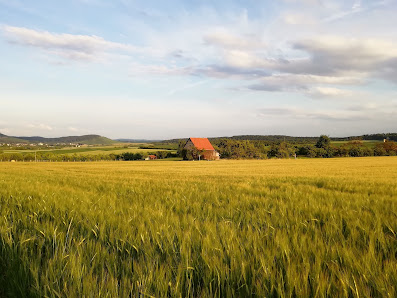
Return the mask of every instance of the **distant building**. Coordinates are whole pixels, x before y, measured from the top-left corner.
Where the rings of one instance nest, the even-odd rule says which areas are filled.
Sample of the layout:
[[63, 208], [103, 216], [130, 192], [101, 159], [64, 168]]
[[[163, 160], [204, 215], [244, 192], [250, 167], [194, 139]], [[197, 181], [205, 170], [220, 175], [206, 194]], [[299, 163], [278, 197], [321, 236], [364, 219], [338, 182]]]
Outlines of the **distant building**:
[[149, 160], [153, 160], [157, 159], [157, 156], [155, 155], [149, 155], [148, 158]]
[[214, 148], [208, 139], [209, 138], [189, 138], [184, 147], [184, 149], [191, 150], [196, 149], [200, 152], [199, 156], [200, 159], [209, 160], [218, 160], [220, 159], [220, 155]]

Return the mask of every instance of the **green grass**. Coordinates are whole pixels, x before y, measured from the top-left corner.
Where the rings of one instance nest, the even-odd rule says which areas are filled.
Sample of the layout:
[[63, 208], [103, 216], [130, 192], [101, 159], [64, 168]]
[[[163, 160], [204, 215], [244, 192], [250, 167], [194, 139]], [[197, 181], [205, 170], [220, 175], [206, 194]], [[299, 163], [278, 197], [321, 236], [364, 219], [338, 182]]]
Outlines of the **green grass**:
[[0, 273], [0, 297], [44, 296], [55, 297], [152, 296], [165, 297], [208, 296], [339, 297], [397, 297], [397, 157], [372, 157], [364, 158], [198, 162], [111, 162], [89, 163], [0, 163]]

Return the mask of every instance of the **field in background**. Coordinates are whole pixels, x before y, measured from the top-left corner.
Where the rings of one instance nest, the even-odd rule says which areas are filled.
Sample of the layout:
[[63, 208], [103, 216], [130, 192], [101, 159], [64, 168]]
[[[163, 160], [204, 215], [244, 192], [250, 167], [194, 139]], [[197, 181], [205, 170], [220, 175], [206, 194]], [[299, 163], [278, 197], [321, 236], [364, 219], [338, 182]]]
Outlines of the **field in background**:
[[132, 145], [104, 146], [94, 146], [72, 147], [68, 147], [60, 149], [51, 149], [29, 150], [3, 150], [4, 153], [17, 153], [26, 154], [30, 153], [39, 152], [57, 154], [73, 155], [74, 154], [85, 155], [108, 154], [120, 154], [125, 152], [138, 153], [162, 151], [176, 152], [176, 150], [167, 149], [161, 148], [162, 149], [157, 148], [143, 149], [139, 146], [150, 146], [147, 144], [130, 144]]
[[[360, 143], [361, 144], [366, 147], [373, 148], [378, 144], [383, 143], [383, 141], [371, 140], [361, 140]], [[339, 147], [348, 143], [352, 141], [331, 141], [331, 145], [333, 145], [337, 147]]]
[[367, 158], [351, 158], [248, 161], [178, 162], [22, 163], [0, 163], [0, 296], [124, 296], [140, 294], [144, 296], [271, 296], [301, 297], [316, 296], [371, 296], [396, 297], [397, 290], [397, 157], [371, 157]]

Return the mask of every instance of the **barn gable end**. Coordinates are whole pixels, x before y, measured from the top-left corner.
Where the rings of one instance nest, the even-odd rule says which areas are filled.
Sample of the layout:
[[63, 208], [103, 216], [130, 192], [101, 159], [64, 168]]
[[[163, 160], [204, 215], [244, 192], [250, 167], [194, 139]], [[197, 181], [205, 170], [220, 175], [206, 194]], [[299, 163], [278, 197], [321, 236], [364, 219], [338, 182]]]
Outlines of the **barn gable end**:
[[208, 139], [209, 138], [189, 138], [184, 147], [184, 149], [191, 150], [196, 149], [203, 152], [202, 153], [201, 158], [207, 160], [215, 160], [220, 159], [220, 155], [219, 154], [214, 148]]

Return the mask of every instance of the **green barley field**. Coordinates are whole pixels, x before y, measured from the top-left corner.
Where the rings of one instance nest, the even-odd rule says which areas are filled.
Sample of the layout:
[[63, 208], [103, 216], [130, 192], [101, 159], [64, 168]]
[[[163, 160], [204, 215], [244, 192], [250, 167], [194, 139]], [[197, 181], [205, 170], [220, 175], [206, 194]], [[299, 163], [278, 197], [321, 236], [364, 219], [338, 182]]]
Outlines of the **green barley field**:
[[397, 157], [371, 157], [367, 158], [350, 158], [246, 161], [192, 162], [172, 161], [152, 162], [30, 163], [0, 163], [0, 297], [230, 297], [234, 296], [311, 297], [397, 297]]

